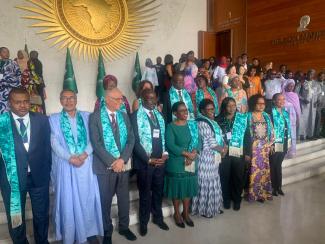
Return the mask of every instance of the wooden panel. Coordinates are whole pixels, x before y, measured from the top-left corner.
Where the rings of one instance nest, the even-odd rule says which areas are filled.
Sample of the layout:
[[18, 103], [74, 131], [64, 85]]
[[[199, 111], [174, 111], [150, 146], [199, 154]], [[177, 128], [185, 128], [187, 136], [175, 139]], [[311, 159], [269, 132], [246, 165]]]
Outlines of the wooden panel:
[[[325, 6], [323, 0], [297, 0], [293, 1], [287, 0], [247, 0], [247, 50], [250, 57], [257, 57], [261, 59], [262, 63], [273, 61], [275, 69], [281, 64], [287, 64], [289, 69], [296, 70], [300, 69], [305, 71], [310, 68], [315, 68], [319, 70], [325, 69]], [[312, 18], [308, 27], [309, 31], [297, 33], [297, 29], [302, 15], [308, 15]], [[303, 41], [301, 40], [307, 36], [307, 40]], [[298, 35], [300, 40], [297, 41]], [[291, 41], [296, 40], [296, 42]]]
[[198, 51], [198, 58], [203, 59], [203, 58], [207, 58], [211, 56], [215, 56], [216, 54], [216, 41], [217, 43], [216, 37], [217, 37], [215, 32], [209, 32], [199, 31], [199, 39], [198, 46], [199, 44]]
[[214, 12], [214, 31], [218, 32], [227, 30], [231, 30], [232, 35], [231, 46], [231, 56], [235, 57], [241, 54], [246, 51], [246, 0], [216, 0], [214, 7], [215, 7]]

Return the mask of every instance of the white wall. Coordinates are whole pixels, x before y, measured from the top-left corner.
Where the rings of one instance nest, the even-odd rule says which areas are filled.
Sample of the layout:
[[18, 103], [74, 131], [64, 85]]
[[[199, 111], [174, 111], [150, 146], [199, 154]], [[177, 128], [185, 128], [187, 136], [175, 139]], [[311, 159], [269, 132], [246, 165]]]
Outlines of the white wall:
[[[142, 46], [138, 50], [142, 67], [145, 59], [150, 57], [154, 61], [156, 56], [163, 56], [168, 53], [172, 54], [177, 61], [181, 53], [193, 50], [197, 53], [198, 41], [198, 30], [206, 30], [206, 0], [160, 0], [162, 4], [155, 28]], [[0, 0], [0, 46], [7, 46], [11, 52], [11, 58], [15, 57], [18, 50], [23, 48], [26, 40], [29, 50], [37, 50], [39, 53], [39, 57], [43, 64], [44, 77], [47, 87], [48, 98], [46, 102], [49, 113], [57, 112], [61, 109], [58, 98], [62, 85], [64, 73], [65, 61], [65, 50], [59, 50], [55, 47], [50, 48], [50, 42], [43, 41], [44, 36], [36, 34], [37, 29], [27, 27], [33, 22], [19, 18], [26, 13], [14, 7], [27, 3], [22, 0]], [[73, 63], [79, 91], [78, 98], [79, 109], [92, 111], [96, 97], [95, 92], [97, 69], [97, 61], [89, 61], [73, 56]], [[106, 63], [105, 65], [107, 74], [114, 74], [119, 79], [119, 86], [132, 103], [134, 96], [131, 86], [131, 82], [134, 71], [134, 65], [135, 53], [116, 61]]]

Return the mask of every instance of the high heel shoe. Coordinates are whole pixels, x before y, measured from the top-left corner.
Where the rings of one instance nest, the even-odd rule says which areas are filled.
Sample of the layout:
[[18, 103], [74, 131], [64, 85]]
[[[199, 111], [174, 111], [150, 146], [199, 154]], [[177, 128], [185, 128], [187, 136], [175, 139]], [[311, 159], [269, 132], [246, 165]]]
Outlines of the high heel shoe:
[[185, 228], [185, 224], [181, 221], [178, 219], [177, 218], [175, 214], [174, 213], [174, 218], [176, 226], [177, 226], [181, 228]]

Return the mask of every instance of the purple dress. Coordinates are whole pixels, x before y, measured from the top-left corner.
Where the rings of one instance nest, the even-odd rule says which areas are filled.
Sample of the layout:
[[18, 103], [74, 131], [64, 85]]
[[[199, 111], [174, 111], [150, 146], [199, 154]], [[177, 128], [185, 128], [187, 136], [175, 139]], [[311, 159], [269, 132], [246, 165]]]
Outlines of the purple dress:
[[248, 201], [267, 200], [272, 200], [272, 190], [270, 174], [269, 153], [270, 155], [270, 143], [268, 138], [267, 127], [267, 123], [264, 121], [257, 122], [253, 120], [252, 127], [252, 154], [251, 165], [249, 171], [249, 185], [246, 196]]

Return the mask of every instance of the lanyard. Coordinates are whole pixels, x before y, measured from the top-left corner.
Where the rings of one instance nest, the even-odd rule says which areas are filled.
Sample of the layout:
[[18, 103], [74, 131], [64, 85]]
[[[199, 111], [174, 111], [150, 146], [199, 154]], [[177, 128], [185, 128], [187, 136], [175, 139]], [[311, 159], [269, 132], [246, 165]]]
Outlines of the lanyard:
[[28, 121], [25, 132], [22, 134], [22, 132], [21, 132], [19, 127], [18, 129], [17, 123], [15, 123], [16, 125], [17, 130], [21, 137], [24, 138], [25, 134], [26, 135], [30, 125], [30, 121]]

